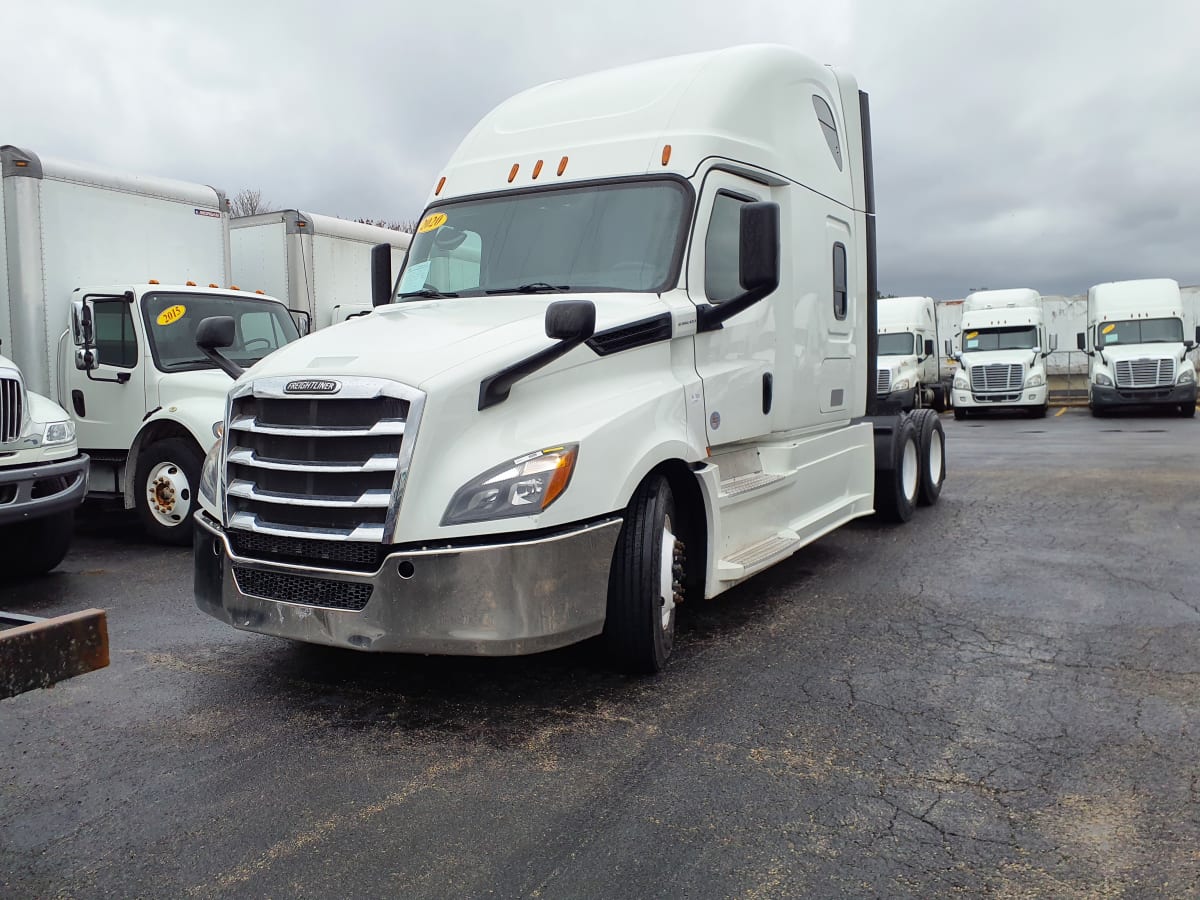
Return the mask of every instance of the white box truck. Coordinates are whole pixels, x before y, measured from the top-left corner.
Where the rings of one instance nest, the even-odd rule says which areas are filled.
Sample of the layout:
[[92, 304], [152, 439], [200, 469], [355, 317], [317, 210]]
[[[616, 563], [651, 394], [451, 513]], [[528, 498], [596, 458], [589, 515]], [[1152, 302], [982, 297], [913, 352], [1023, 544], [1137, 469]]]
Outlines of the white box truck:
[[270, 298], [216, 287], [228, 283], [228, 227], [222, 195], [211, 187], [156, 178], [118, 174], [81, 164], [46, 158], [7, 144], [1, 148], [4, 224], [0, 254], [6, 277], [0, 279], [0, 340], [25, 377], [28, 389], [57, 401], [72, 418], [78, 443], [91, 458], [90, 494], [118, 498], [136, 508], [150, 536], [169, 543], [190, 543], [195, 491], [203, 455], [214, 442], [230, 379], [195, 347], [196, 324], [206, 316], [235, 315], [239, 327], [233, 357], [246, 366], [298, 335], [286, 306]]
[[291, 309], [306, 312], [313, 331], [342, 321], [349, 317], [370, 311], [370, 260], [373, 247], [382, 244], [391, 245], [394, 268], [398, 268], [412, 236], [402, 231], [289, 209], [230, 219], [232, 281], [242, 287], [259, 289], [286, 302]]
[[1093, 415], [1100, 417], [1123, 407], [1148, 406], [1171, 409], [1188, 418], [1196, 415], [1196, 367], [1186, 355], [1200, 343], [1200, 327], [1195, 328], [1195, 340], [1185, 338], [1183, 306], [1179, 284], [1172, 279], [1142, 279], [1099, 284], [1089, 288], [1087, 298], [1087, 330], [1077, 334], [1077, 347], [1089, 355], [1088, 403]]
[[894, 297], [880, 299], [878, 305], [878, 363], [876, 389], [879, 396], [899, 405], [906, 410], [923, 407], [930, 407], [940, 412], [949, 407], [950, 384], [941, 380], [938, 333], [934, 301], [929, 297]]
[[716, 596], [859, 516], [908, 519], [917, 503], [936, 501], [944, 475], [943, 435], [933, 410], [875, 415], [874, 207], [867, 103], [852, 77], [782, 47], [753, 46], [656, 61], [537, 87], [500, 104], [469, 133], [442, 172], [394, 286], [386, 247], [375, 258], [372, 313], [307, 337], [264, 361], [231, 389], [223, 441], [205, 459], [194, 552], [198, 607], [236, 628], [360, 650], [483, 655], [532, 653], [603, 634], [619, 667], [640, 673], [661, 670], [671, 650], [679, 604]]
[[1008, 409], [1025, 410], [1035, 417], [1045, 417], [1048, 407], [1048, 389], [1045, 360], [1057, 346], [1057, 336], [1046, 334], [1040, 295], [1031, 289], [982, 290], [970, 294], [963, 300], [960, 350], [956, 354], [947, 339], [947, 354], [957, 361], [958, 367], [953, 377], [953, 403], [955, 418], [962, 419], [972, 412], [983, 409]]

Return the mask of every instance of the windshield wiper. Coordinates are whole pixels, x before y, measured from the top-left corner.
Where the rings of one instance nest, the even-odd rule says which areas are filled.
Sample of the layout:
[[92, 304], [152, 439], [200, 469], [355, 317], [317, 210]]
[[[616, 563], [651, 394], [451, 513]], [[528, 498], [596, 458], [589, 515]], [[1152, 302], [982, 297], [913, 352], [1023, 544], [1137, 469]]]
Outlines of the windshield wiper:
[[398, 294], [398, 299], [405, 299], [414, 297], [429, 298], [455, 298], [459, 296], [456, 292], [441, 292], [431, 288], [421, 288], [423, 289]]
[[485, 290], [487, 295], [520, 293], [563, 292], [570, 290], [570, 285], [553, 285], [546, 282], [532, 282], [518, 286], [509, 288]]

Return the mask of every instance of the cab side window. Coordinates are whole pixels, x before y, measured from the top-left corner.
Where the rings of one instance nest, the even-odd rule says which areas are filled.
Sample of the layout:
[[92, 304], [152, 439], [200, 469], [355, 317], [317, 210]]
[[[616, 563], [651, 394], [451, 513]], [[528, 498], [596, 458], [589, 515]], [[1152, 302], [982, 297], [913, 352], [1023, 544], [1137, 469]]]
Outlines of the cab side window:
[[123, 300], [113, 299], [93, 301], [93, 314], [96, 345], [102, 364], [125, 368], [130, 368], [136, 365], [138, 358], [137, 338], [134, 329], [130, 304]]
[[715, 196], [705, 241], [705, 294], [710, 302], [719, 303], [732, 299], [744, 292], [740, 282], [740, 220], [741, 208], [748, 200], [726, 192], [720, 192]]

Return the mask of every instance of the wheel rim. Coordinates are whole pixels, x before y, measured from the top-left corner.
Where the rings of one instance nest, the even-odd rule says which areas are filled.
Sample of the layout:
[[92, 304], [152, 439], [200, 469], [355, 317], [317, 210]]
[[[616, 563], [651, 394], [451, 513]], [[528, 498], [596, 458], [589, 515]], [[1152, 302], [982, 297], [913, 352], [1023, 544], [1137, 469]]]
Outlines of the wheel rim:
[[905, 445], [903, 453], [901, 475], [904, 494], [907, 499], [915, 497], [919, 475], [919, 454], [914, 440], [908, 440]]
[[677, 539], [673, 532], [670, 517], [664, 519], [660, 553], [660, 570], [659, 585], [661, 605], [661, 628], [664, 632], [669, 629], [672, 615], [675, 607], [675, 597], [679, 587], [676, 576]]
[[148, 476], [146, 487], [148, 507], [153, 518], [160, 524], [167, 527], [177, 527], [185, 522], [191, 508], [192, 491], [187, 477], [181, 466], [169, 461], [164, 461], [153, 467]]
[[928, 461], [928, 478], [931, 485], [936, 485], [940, 483], [943, 463], [943, 437], [938, 431], [934, 430], [931, 436]]

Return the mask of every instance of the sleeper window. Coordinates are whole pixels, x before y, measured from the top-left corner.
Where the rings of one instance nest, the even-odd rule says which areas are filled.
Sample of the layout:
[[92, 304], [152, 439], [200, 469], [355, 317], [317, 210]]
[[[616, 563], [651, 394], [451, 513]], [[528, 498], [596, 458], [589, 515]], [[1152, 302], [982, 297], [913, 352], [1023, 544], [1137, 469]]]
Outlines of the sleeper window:
[[728, 193], [720, 192], [715, 197], [705, 242], [705, 294], [709, 301], [719, 303], [733, 298], [743, 293], [740, 278], [740, 220], [741, 208], [748, 201]]

